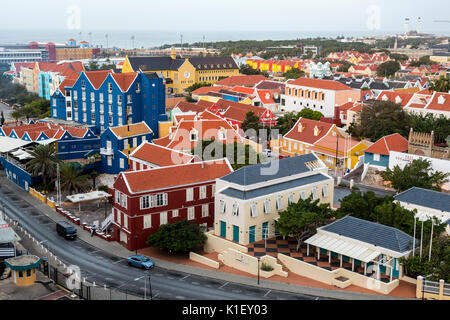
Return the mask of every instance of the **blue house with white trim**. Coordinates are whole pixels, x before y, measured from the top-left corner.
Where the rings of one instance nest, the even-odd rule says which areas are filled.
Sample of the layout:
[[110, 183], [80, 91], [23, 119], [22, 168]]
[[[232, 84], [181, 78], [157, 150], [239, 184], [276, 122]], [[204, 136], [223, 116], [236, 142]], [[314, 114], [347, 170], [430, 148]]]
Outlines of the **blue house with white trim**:
[[101, 136], [101, 147], [100, 151], [102, 162], [102, 172], [110, 174], [117, 174], [128, 169], [128, 145], [129, 143], [130, 153], [142, 143], [146, 141], [151, 142], [154, 138], [153, 132], [145, 121], [139, 123], [131, 124], [128, 131], [128, 126], [114, 127], [110, 127], [103, 132]]
[[108, 71], [95, 71], [81, 72], [77, 79], [65, 79], [58, 90], [51, 96], [51, 117], [55, 118], [74, 121], [91, 127], [94, 133], [101, 133], [109, 127], [121, 126], [127, 124], [127, 112], [131, 123], [146, 122], [156, 137], [159, 133], [158, 122], [167, 120], [165, 105], [165, 87], [164, 78], [156, 73], [148, 73], [136, 72], [121, 74]]

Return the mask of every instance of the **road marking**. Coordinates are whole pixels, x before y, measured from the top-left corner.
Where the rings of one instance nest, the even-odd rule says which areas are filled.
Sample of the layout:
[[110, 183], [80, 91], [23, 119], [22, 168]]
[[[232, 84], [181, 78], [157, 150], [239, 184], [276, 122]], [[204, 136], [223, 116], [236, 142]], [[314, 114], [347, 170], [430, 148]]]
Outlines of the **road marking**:
[[120, 262], [125, 261], [125, 259], [122, 259], [120, 260], [112, 263], [115, 264], [116, 264]]
[[319, 297], [316, 297], [315, 300], [319, 300]]
[[269, 290], [264, 296], [265, 297], [273, 290]]
[[180, 280], [184, 280], [190, 276], [191, 275], [186, 275], [186, 276], [180, 279]]
[[226, 283], [219, 287], [218, 289], [221, 289], [222, 288], [228, 284], [230, 283], [228, 282], [226, 282]]

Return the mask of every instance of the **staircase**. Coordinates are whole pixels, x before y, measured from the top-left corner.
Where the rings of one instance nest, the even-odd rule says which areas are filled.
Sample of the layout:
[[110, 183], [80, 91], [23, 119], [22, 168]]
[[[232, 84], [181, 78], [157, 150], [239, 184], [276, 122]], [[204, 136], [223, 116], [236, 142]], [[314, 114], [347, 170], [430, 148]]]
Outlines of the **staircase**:
[[111, 212], [104, 221], [101, 222], [99, 230], [100, 229], [103, 233], [114, 221], [114, 214], [115, 213]]

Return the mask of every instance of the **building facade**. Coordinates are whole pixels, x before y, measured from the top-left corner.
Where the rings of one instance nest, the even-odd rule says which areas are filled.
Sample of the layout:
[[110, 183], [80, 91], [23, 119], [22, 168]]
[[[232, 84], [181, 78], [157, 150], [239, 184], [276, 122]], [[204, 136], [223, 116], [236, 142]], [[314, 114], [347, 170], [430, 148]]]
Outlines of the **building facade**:
[[333, 178], [327, 175], [327, 168], [319, 158], [312, 154], [300, 156], [275, 161], [260, 165], [247, 166], [217, 180], [216, 188], [214, 234], [231, 241], [244, 245], [275, 236], [275, 222], [279, 217], [279, 213], [287, 208], [289, 204], [311, 196], [313, 200], [319, 199], [321, 203], [333, 203]]
[[55, 118], [74, 121], [92, 127], [97, 132], [103, 132], [105, 128], [126, 125], [128, 116], [130, 124], [144, 121], [158, 137], [158, 121], [167, 121], [167, 116], [165, 110], [165, 92], [163, 79], [154, 73], [148, 74], [140, 73], [117, 74], [110, 71], [92, 71], [90, 72], [81, 72], [77, 79], [65, 80], [51, 98], [51, 116]]
[[208, 229], [213, 226], [214, 218], [214, 200], [216, 179], [228, 174], [234, 170], [226, 159], [201, 162], [135, 171], [122, 172], [114, 183], [114, 232], [117, 240], [129, 250], [141, 249], [147, 246], [146, 241], [150, 235], [158, 231], [159, 227], [164, 224], [171, 223], [186, 219]]
[[315, 111], [320, 111], [326, 118], [332, 118], [335, 113], [335, 107], [343, 104], [347, 102], [358, 101], [361, 99], [361, 90], [352, 88], [346, 85], [336, 81], [317, 79], [300, 78], [296, 80], [287, 82], [286, 85], [285, 93], [281, 95], [281, 109], [284, 111], [291, 111], [298, 112], [305, 108], [309, 108]]

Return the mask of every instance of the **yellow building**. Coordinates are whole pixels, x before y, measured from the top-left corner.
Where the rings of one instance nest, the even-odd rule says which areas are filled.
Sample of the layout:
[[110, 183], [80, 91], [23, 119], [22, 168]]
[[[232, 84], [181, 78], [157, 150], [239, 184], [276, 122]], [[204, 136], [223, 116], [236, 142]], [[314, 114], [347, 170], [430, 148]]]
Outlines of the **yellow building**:
[[18, 286], [25, 287], [34, 284], [36, 280], [36, 270], [40, 263], [40, 258], [36, 256], [32, 255], [24, 255], [8, 259], [5, 260], [5, 265], [11, 269], [12, 274], [11, 278], [14, 283]]
[[450, 56], [448, 53], [444, 53], [440, 54], [438, 53], [430, 56], [430, 61], [435, 62], [439, 64], [445, 64], [450, 63]]
[[176, 56], [173, 51], [170, 56], [152, 57], [127, 57], [123, 65], [122, 73], [135, 72], [140, 70], [145, 73], [151, 73], [153, 72], [160, 73], [166, 78], [166, 89], [168, 93], [176, 93], [180, 94], [185, 93], [185, 89], [197, 82], [204, 82], [215, 83], [221, 79], [239, 74], [239, 68], [233, 58], [229, 57], [193, 57], [183, 58]]

